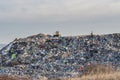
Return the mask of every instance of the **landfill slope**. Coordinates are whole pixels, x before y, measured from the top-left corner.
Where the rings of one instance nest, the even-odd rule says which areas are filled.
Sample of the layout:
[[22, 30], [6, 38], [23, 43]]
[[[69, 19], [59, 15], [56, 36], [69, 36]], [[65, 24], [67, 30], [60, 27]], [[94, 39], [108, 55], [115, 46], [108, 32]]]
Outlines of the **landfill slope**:
[[0, 44], [0, 49], [1, 49], [7, 44]]
[[85, 70], [84, 69], [87, 65], [96, 64], [109, 65], [113, 67], [113, 68], [120, 69], [120, 33], [116, 33], [114, 34], [98, 35], [94, 35], [74, 36], [57, 36], [41, 34], [30, 36], [26, 38], [15, 39], [14, 41], [10, 43], [0, 51], [0, 66], [1, 64], [0, 74], [5, 74], [14, 75], [23, 76], [27, 75], [31, 77], [35, 80], [39, 79], [39, 78], [44, 76], [50, 78], [54, 78], [71, 77], [75, 77], [79, 76], [83, 74]]

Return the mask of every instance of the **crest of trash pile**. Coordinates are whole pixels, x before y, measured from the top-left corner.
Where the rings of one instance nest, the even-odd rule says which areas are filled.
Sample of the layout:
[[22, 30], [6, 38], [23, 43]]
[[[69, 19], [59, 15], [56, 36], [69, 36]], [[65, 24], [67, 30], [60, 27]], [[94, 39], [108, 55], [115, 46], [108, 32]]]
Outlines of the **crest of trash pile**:
[[0, 70], [0, 74], [5, 74], [23, 76], [28, 75], [36, 80], [43, 76], [47, 77], [48, 78], [56, 78], [71, 77], [75, 77], [79, 76], [83, 74], [85, 70], [84, 69], [87, 65], [96, 64], [109, 65], [117, 69], [120, 69], [120, 33], [111, 34], [99, 35], [95, 35], [91, 33], [91, 35], [77, 36], [61, 36], [60, 32], [57, 31], [55, 35], [51, 35], [39, 34], [31, 36], [30, 36], [26, 38], [15, 39], [14, 41], [10, 43], [2, 49], [1, 48], [0, 55], [0, 63], [1, 67]]

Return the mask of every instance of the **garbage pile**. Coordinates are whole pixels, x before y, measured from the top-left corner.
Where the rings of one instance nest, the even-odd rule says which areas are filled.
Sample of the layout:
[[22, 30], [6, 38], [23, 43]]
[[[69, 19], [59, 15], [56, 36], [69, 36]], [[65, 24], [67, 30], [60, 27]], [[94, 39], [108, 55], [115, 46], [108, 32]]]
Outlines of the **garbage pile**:
[[118, 33], [114, 34], [98, 35], [96, 35], [90, 34], [92, 35], [80, 36], [59, 36], [40, 34], [32, 36], [25, 38], [16, 39], [5, 47], [0, 51], [0, 66], [1, 64], [0, 74], [18, 75], [21, 76], [27, 75], [31, 77], [35, 80], [39, 79], [42, 75], [43, 76], [50, 78], [72, 77], [78, 76], [83, 74], [84, 72], [84, 67], [91, 64], [97, 64], [110, 65], [118, 69], [120, 69], [120, 34]]

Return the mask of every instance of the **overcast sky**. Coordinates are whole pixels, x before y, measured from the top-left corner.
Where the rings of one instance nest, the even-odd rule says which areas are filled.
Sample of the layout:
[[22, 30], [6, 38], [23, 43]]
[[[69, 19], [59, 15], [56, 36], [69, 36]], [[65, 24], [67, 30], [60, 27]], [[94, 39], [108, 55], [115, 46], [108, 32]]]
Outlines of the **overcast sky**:
[[62, 34], [63, 35], [77, 35], [90, 34], [91, 30], [92, 31], [96, 34], [118, 33], [120, 32], [120, 0], [0, 0], [0, 43], [7, 43], [13, 40], [17, 37], [18, 38], [23, 37], [27, 37], [27, 36], [36, 34], [41, 33], [52, 34], [57, 30], [59, 30]]

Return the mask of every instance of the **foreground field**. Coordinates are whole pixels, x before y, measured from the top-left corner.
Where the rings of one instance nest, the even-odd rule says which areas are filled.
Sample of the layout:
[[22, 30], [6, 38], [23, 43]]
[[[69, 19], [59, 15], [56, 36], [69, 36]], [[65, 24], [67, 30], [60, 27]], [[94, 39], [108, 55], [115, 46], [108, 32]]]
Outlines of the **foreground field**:
[[[116, 70], [109, 66], [97, 65], [89, 65], [91, 66], [87, 66], [86, 69], [87, 72], [82, 76], [78, 78], [74, 78], [64, 79], [60, 79], [63, 80], [120, 80], [120, 71], [116, 71]], [[56, 80], [58, 79], [54, 79], [52, 80]]]
[[[85, 67], [86, 74], [85, 72], [84, 75], [80, 77], [76, 78], [65, 78], [63, 79], [64, 78], [60, 79], [48, 79], [44, 77], [42, 77], [36, 80], [120, 80], [120, 71], [118, 71], [109, 66], [97, 65], [92, 65]], [[33, 80], [27, 77], [24, 77], [20, 78], [16, 76], [11, 76], [3, 75], [5, 76], [1, 75], [0, 76], [0, 80]]]
[[[83, 76], [81, 78], [70, 78], [70, 79], [51, 79], [51, 80], [120, 80], [120, 72], [114, 72], [114, 73], [105, 73], [105, 74], [100, 73], [100, 74], [94, 74], [94, 75], [86, 75], [86, 76]], [[22, 79], [15, 77], [14, 78], [13, 77], [9, 77], [9, 76], [0, 76], [0, 80], [32, 80], [28, 78], [21, 78]], [[40, 79], [40, 80], [44, 80], [44, 79]], [[45, 80], [46, 80], [46, 79]]]
[[30, 78], [26, 77], [21, 77], [21, 78], [16, 76], [12, 76], [4, 75], [0, 75], [0, 80], [32, 80]]
[[82, 76], [81, 78], [78, 78], [66, 79], [63, 80], [120, 80], [120, 72], [115, 72], [113, 73], [104, 73], [106, 74], [103, 73], [91, 75]]

